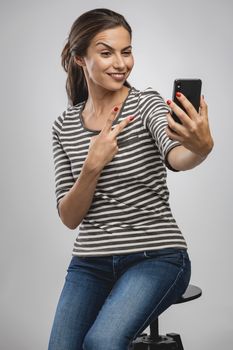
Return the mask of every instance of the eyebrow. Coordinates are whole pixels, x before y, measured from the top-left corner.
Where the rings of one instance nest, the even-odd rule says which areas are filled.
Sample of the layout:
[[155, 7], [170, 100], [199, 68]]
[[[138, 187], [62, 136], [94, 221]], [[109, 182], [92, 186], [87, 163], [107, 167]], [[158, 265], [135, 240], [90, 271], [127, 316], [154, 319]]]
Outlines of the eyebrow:
[[[101, 44], [107, 47], [108, 49], [113, 50], [114, 50], [112, 47], [107, 44], [103, 42], [99, 42], [95, 45], [98, 46], [96, 45], [101, 45]], [[123, 49], [123, 50], [128, 49], [133, 47], [130, 45], [124, 48]]]

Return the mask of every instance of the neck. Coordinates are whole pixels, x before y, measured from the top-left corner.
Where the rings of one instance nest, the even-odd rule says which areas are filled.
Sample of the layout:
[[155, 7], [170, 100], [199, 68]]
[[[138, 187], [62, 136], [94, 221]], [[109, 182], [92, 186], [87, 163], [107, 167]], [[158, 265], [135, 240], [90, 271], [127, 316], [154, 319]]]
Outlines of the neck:
[[85, 108], [91, 114], [96, 116], [97, 117], [103, 115], [105, 114], [103, 113], [110, 113], [112, 109], [116, 106], [120, 108], [128, 94], [129, 88], [125, 86], [122, 86], [122, 88], [116, 91], [107, 90], [100, 87], [93, 86], [95, 87], [88, 86], [88, 97]]

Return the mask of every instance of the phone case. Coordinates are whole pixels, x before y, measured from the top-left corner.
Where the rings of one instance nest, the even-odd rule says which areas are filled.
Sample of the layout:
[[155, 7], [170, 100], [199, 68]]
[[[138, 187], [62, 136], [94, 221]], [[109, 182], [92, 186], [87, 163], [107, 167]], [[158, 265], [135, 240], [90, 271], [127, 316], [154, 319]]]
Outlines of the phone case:
[[[180, 92], [190, 101], [197, 111], [199, 111], [200, 104], [200, 100], [202, 83], [201, 79], [176, 79], [174, 82], [173, 89], [173, 93], [172, 98], [175, 103], [186, 112], [184, 107], [183, 106], [178, 100], [176, 97], [176, 92]], [[176, 116], [176, 115], [172, 110], [172, 116], [176, 122], [181, 123], [180, 119]]]

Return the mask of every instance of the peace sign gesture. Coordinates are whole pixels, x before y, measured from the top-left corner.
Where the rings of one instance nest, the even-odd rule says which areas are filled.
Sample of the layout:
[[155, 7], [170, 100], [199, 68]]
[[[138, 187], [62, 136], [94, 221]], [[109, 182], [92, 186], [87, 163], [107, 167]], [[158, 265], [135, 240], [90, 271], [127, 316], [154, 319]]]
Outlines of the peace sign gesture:
[[98, 172], [101, 172], [105, 165], [109, 163], [114, 157], [118, 152], [117, 137], [122, 131], [134, 118], [133, 116], [128, 117], [123, 120], [112, 129], [112, 124], [115, 119], [118, 109], [116, 106], [112, 111], [103, 128], [97, 136], [93, 136], [90, 141], [88, 153], [85, 163], [92, 169], [94, 169]]

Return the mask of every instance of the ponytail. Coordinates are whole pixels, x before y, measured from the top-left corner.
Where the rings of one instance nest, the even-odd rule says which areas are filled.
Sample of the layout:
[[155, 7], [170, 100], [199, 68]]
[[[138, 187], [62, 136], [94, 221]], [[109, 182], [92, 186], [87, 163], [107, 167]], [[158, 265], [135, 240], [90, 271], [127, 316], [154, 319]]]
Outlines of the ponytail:
[[68, 41], [65, 46], [63, 50], [61, 55], [61, 59], [62, 65], [65, 71], [68, 74], [66, 82], [66, 90], [68, 98], [68, 101], [71, 106], [73, 106], [81, 102], [86, 100], [88, 96], [88, 93], [86, 81], [83, 71], [82, 67], [77, 64], [74, 60], [74, 53], [71, 52], [70, 47], [69, 41]]

